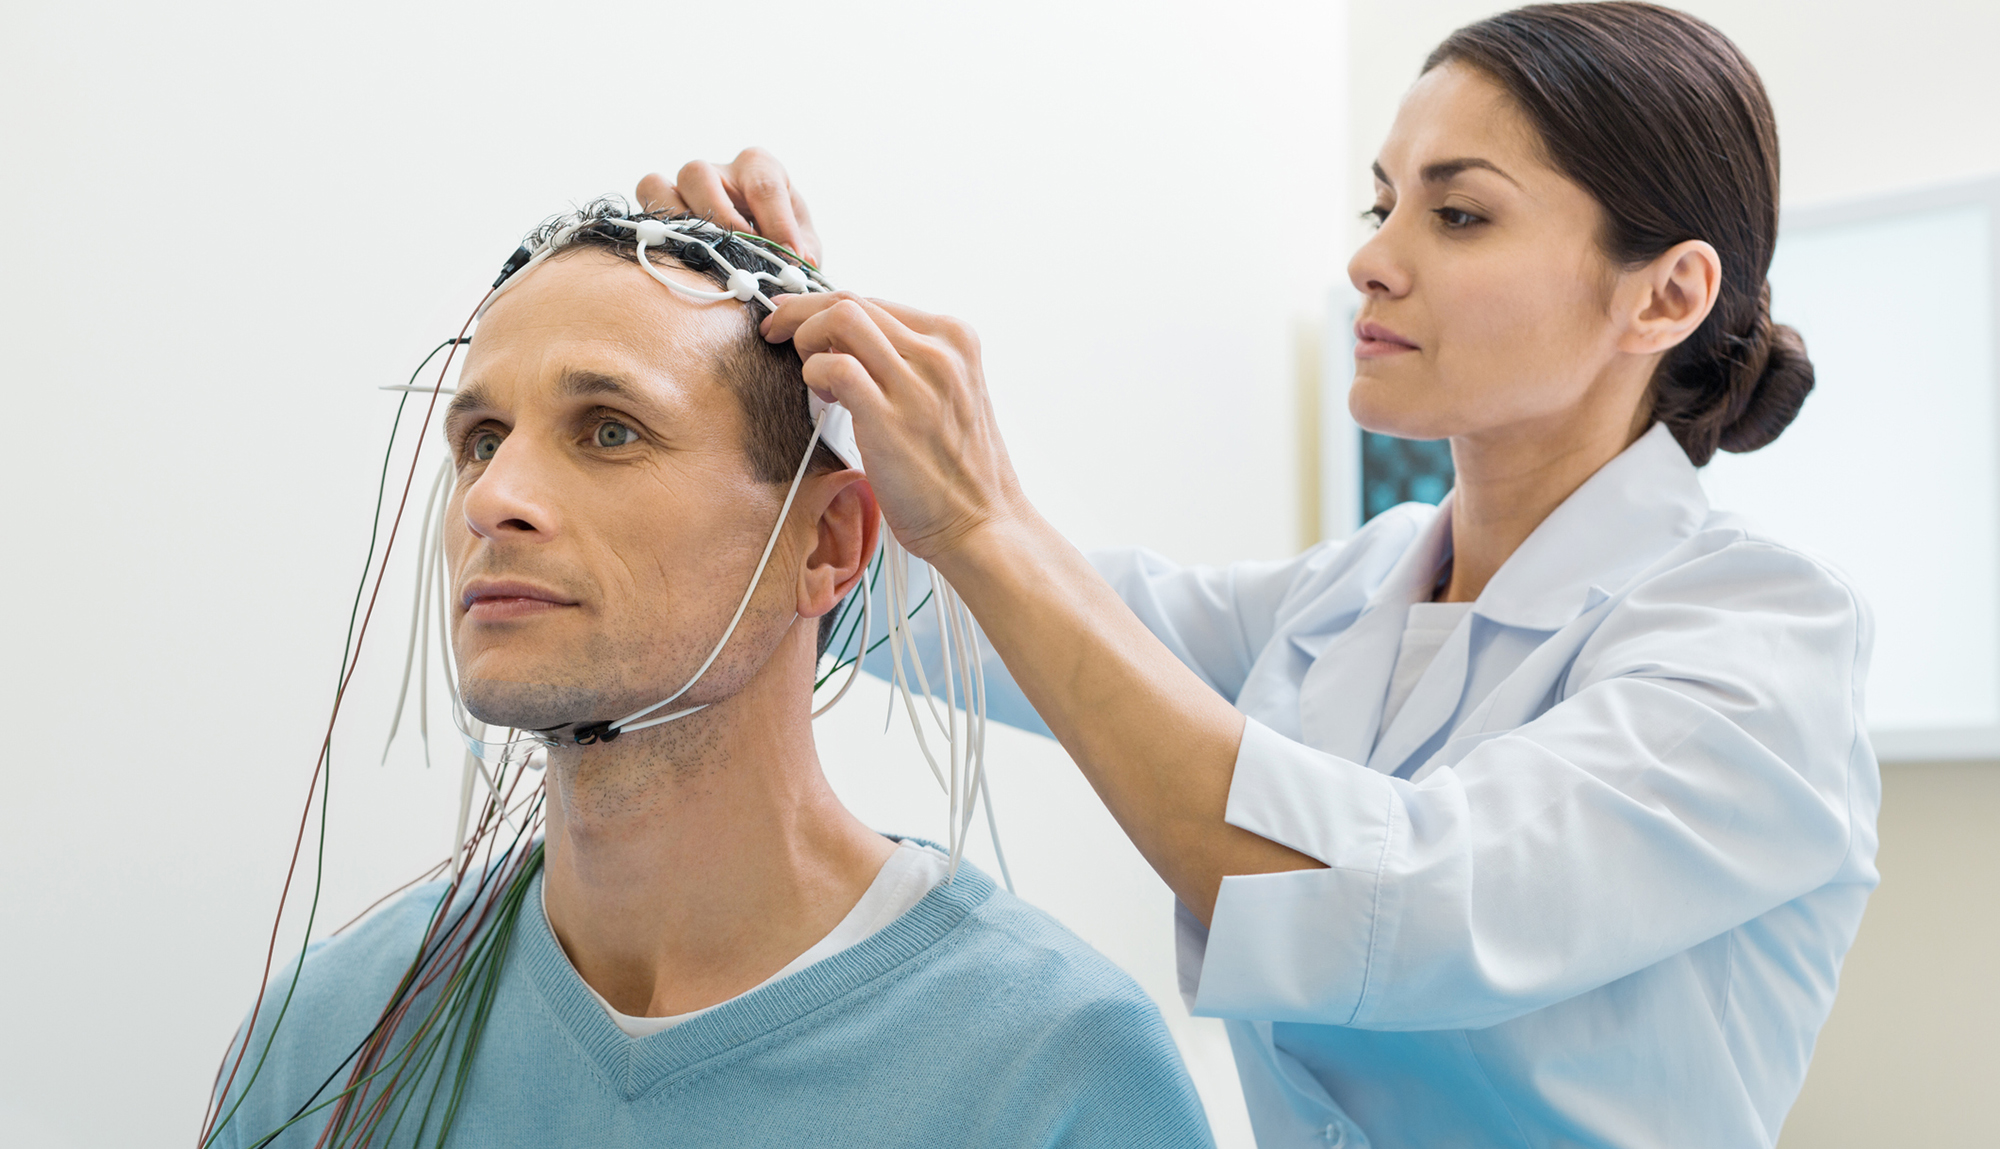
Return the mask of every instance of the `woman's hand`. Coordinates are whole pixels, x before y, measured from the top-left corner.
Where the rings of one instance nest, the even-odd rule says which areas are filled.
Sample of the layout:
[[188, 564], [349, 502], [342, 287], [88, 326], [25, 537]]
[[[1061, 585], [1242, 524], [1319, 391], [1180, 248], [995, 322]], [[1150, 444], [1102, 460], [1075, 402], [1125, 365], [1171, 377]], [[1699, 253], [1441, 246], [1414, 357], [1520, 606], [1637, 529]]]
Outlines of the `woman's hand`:
[[964, 323], [844, 293], [784, 297], [762, 328], [767, 339], [792, 339], [805, 359], [806, 382], [850, 410], [869, 479], [890, 526], [906, 548], [938, 569], [971, 609], [1018, 684], [1138, 847], [1181, 899], [1206, 922], [1223, 876], [1312, 868], [1320, 862], [1225, 822], [1230, 783], [1244, 727], [1244, 717], [1161, 644], [1082, 555], [1036, 513], [1023, 497], [997, 428], [981, 372], [977, 339]]
[[751, 232], [783, 244], [817, 267], [820, 259], [820, 244], [804, 200], [791, 186], [785, 169], [772, 154], [755, 147], [742, 151], [733, 162], [720, 165], [698, 160], [683, 165], [672, 184], [656, 173], [642, 178], [635, 193], [643, 211], [689, 212], [732, 230]]
[[965, 323], [895, 304], [841, 293], [781, 296], [777, 310], [763, 321], [764, 337], [776, 343], [790, 338], [804, 359], [805, 381], [823, 396], [835, 398], [851, 412], [871, 483], [890, 527], [909, 552], [949, 573], [952, 560], [976, 534], [1033, 516], [1011, 467], [984, 384], [977, 337]]

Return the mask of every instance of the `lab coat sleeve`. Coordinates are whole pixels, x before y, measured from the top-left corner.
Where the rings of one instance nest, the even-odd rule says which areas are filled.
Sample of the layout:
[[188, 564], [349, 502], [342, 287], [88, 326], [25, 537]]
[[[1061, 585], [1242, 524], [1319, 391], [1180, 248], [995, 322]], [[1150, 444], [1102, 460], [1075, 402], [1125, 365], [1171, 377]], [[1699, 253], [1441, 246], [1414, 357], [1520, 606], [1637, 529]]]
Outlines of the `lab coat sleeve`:
[[[1322, 544], [1291, 560], [1240, 563], [1224, 567], [1183, 567], [1147, 549], [1119, 549], [1093, 552], [1087, 557], [1123, 600], [1169, 649], [1214, 689], [1234, 702], [1259, 651], [1272, 639], [1280, 613], [1302, 577], [1322, 572], [1339, 550], [1338, 544]], [[983, 629], [978, 632], [986, 683], [987, 715], [992, 720], [1049, 737], [1050, 732], [986, 640]], [[926, 606], [909, 621], [913, 642], [930, 682], [942, 682], [942, 656], [935, 613]], [[863, 669], [878, 678], [891, 678], [890, 652], [886, 645], [864, 659]], [[911, 602], [921, 600], [928, 589], [929, 569], [914, 565], [911, 578]], [[877, 618], [886, 618], [887, 605], [878, 589], [875, 604]]]
[[1394, 1030], [1478, 1028], [1499, 1023], [1612, 982], [1751, 920], [1848, 872], [1872, 885], [1872, 862], [1849, 849], [1870, 840], [1879, 782], [1862, 726], [1861, 692], [1872, 631], [1868, 613], [1841, 578], [1783, 548], [1742, 538], [1646, 580], [1614, 601], [1576, 655], [1554, 705], [1515, 729], [1461, 729], [1440, 754], [1448, 763], [1409, 783], [1311, 749], [1251, 722], [1239, 751], [1226, 820], [1325, 862], [1327, 869], [1225, 878], [1210, 926], [1195, 1008], [1201, 1014]]

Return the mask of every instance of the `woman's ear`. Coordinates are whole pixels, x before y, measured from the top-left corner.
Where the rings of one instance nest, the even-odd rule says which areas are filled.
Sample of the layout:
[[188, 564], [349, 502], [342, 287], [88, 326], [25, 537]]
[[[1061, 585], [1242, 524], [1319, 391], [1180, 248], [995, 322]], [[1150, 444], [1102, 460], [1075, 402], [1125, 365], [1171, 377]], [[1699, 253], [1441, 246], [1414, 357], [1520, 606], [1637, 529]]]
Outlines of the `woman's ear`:
[[882, 521], [874, 492], [862, 471], [851, 469], [815, 477], [816, 492], [823, 501], [816, 525], [816, 541], [800, 572], [798, 612], [802, 617], [817, 617], [834, 608], [860, 581], [876, 549]]
[[1686, 339], [1710, 313], [1719, 295], [1722, 270], [1717, 252], [1707, 241], [1687, 240], [1671, 248], [1646, 265], [1627, 274], [1630, 321], [1618, 344], [1620, 351], [1643, 355], [1666, 352]]

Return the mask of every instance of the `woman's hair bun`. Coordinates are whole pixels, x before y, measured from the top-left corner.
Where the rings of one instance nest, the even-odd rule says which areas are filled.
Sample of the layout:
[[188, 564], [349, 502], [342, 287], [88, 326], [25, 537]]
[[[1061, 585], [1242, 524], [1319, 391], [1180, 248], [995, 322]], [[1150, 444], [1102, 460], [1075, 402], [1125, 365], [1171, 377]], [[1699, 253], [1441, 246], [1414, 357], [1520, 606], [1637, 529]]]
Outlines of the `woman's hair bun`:
[[1749, 340], [1751, 353], [1736, 365], [1730, 384], [1732, 410], [1742, 403], [1735, 417], [1720, 428], [1717, 444], [1723, 450], [1738, 453], [1756, 450], [1772, 442], [1796, 418], [1815, 383], [1815, 372], [1800, 333], [1790, 326], [1771, 323], [1767, 308], [1760, 310], [1758, 329]]

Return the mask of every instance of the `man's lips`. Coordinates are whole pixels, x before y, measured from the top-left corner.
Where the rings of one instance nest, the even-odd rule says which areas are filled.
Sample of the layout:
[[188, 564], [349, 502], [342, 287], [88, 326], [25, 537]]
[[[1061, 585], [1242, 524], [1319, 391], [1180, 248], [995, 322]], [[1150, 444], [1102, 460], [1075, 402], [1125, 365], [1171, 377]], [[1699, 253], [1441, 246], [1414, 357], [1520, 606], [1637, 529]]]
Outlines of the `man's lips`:
[[1355, 354], [1357, 358], [1375, 358], [1398, 354], [1417, 349], [1417, 345], [1413, 342], [1375, 321], [1361, 321], [1355, 325]]
[[461, 593], [461, 603], [468, 619], [478, 621], [500, 621], [519, 618], [577, 605], [574, 601], [556, 592], [524, 582], [496, 580], [477, 580], [467, 585]]

